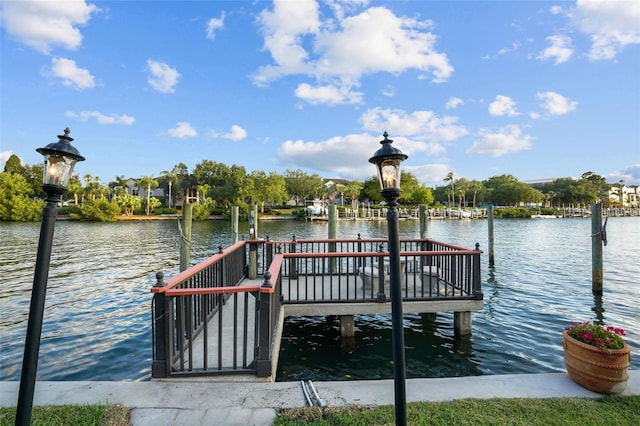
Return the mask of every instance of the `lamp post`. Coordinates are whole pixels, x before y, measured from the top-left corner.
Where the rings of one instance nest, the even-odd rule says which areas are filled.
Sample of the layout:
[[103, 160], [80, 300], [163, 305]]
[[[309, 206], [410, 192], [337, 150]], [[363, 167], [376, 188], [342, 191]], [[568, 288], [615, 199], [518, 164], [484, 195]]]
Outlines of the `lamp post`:
[[395, 409], [396, 425], [407, 425], [406, 415], [405, 360], [403, 320], [401, 285], [400, 258], [400, 248], [398, 224], [397, 200], [400, 194], [400, 163], [409, 157], [390, 145], [394, 142], [388, 138], [388, 133], [384, 132], [384, 140], [379, 142], [383, 145], [368, 161], [376, 165], [381, 188], [381, 194], [386, 199], [388, 210], [387, 214], [389, 247], [391, 303], [392, 313], [392, 341], [394, 368]]
[[66, 128], [63, 135], [58, 135], [59, 140], [44, 147], [35, 150], [44, 156], [44, 172], [42, 188], [46, 195], [46, 204], [43, 208], [41, 228], [39, 240], [26, 336], [15, 425], [30, 425], [32, 409], [43, 316], [45, 298], [48, 276], [53, 235], [58, 210], [57, 205], [61, 200], [61, 196], [66, 190], [76, 162], [86, 160], [70, 143], [74, 139], [69, 136], [70, 130]]

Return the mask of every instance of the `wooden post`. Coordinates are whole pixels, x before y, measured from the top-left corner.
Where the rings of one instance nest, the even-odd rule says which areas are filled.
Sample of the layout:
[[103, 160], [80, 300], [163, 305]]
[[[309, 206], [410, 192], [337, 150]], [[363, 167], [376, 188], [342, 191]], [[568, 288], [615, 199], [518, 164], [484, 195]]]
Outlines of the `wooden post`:
[[190, 267], [190, 251], [191, 245], [192, 223], [192, 213], [193, 205], [190, 203], [185, 203], [182, 208], [182, 224], [181, 229], [180, 252], [180, 271], [184, 271]]
[[426, 205], [420, 205], [419, 208], [420, 233], [420, 238], [422, 239], [427, 238], [428, 222], [428, 210]]
[[494, 256], [494, 234], [493, 217], [494, 219], [493, 210], [493, 205], [489, 205], [487, 209], [488, 217], [488, 246], [489, 265], [490, 267], [494, 266], [495, 257]]
[[601, 296], [603, 293], [603, 248], [602, 246], [604, 238], [604, 229], [601, 224], [602, 222], [602, 207], [600, 203], [591, 204], [591, 228], [592, 250], [592, 293], [597, 296]]
[[[338, 218], [337, 207], [336, 205], [328, 205], [328, 239], [337, 239], [337, 222]], [[328, 259], [329, 265], [329, 273], [335, 273], [337, 268], [336, 267], [337, 263], [335, 258]], [[331, 241], [328, 245], [328, 252], [336, 252], [336, 243], [331, 243]]]
[[233, 244], [237, 243], [239, 238], [239, 232], [238, 227], [239, 223], [239, 207], [237, 206], [232, 206], [231, 209], [231, 218], [232, 238]]

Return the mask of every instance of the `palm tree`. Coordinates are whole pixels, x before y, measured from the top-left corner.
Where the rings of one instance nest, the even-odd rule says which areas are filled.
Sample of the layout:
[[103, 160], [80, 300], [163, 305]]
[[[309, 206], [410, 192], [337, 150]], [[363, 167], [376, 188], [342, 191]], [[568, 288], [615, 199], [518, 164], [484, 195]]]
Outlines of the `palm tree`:
[[177, 175], [174, 167], [174, 170], [170, 172], [168, 171], [162, 171], [160, 174], [161, 177], [167, 181], [169, 194], [168, 207], [171, 208], [172, 206], [172, 188], [173, 184], [177, 182]]
[[[445, 182], [450, 182], [451, 186], [451, 190], [450, 194], [453, 198], [454, 205], [455, 203], [455, 195], [454, 180], [454, 176], [453, 172], [449, 172], [445, 178], [442, 180]], [[448, 195], [448, 203], [450, 206], [450, 201], [449, 194]]]
[[146, 187], [146, 215], [149, 216], [150, 214], [150, 206], [151, 188], [158, 188], [158, 182], [153, 177], [149, 176], [144, 176], [138, 180], [138, 186], [141, 187], [143, 186]]

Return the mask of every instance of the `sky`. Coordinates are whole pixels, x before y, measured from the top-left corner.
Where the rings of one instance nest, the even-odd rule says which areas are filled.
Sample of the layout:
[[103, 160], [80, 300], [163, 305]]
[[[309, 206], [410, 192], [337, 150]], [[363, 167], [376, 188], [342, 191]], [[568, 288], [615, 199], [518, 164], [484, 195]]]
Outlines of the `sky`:
[[13, 153], [29, 166], [43, 161], [35, 149], [54, 142], [67, 126], [74, 145], [87, 160], [76, 165], [75, 174], [97, 176], [105, 185], [117, 177], [157, 176], [183, 162], [191, 172], [203, 159], [246, 168], [247, 172], [300, 170], [323, 177], [362, 181], [375, 175], [375, 167], [368, 162], [386, 131], [396, 147], [409, 156], [402, 166], [426, 186], [442, 186], [448, 173], [471, 180], [509, 174], [522, 181], [580, 176], [590, 170], [614, 183], [640, 184], [640, 1], [369, 1], [363, 0], [189, 1], [0, 1], [0, 168]]

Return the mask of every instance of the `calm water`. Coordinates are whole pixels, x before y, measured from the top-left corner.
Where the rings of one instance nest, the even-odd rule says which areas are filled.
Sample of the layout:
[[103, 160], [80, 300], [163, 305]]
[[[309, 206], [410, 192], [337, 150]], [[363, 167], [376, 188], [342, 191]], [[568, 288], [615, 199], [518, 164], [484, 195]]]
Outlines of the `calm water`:
[[[483, 258], [484, 310], [473, 314], [473, 337], [454, 340], [451, 314], [440, 314], [428, 320], [414, 314], [405, 314], [406, 363], [409, 377], [431, 377], [564, 371], [560, 332], [572, 320], [597, 320], [624, 328], [633, 351], [632, 368], [640, 369], [640, 331], [640, 218], [610, 218], [607, 227], [609, 244], [604, 249], [605, 294], [600, 302], [591, 295], [591, 225], [589, 219], [503, 220], [494, 223], [496, 267], [489, 269], [486, 254]], [[96, 224], [57, 222], [47, 294], [38, 371], [38, 380], [149, 380], [151, 360], [150, 311], [155, 271], [163, 270], [168, 277], [179, 271], [178, 229], [175, 222], [155, 222]], [[296, 317], [287, 320], [278, 373], [278, 380], [331, 380], [392, 377], [390, 316], [357, 316], [355, 338], [348, 341], [339, 338], [338, 324], [323, 318]], [[19, 380], [40, 224], [0, 223], [0, 332], [0, 380]], [[487, 225], [485, 221], [430, 221], [428, 237], [472, 248], [476, 242], [487, 249]], [[194, 223], [192, 261], [204, 259], [231, 242], [229, 222]], [[260, 222], [259, 235], [279, 239], [326, 238], [327, 224], [284, 221]], [[338, 235], [346, 237], [386, 237], [386, 223], [346, 222], [338, 223]], [[400, 223], [402, 237], [417, 237], [419, 225], [416, 220]], [[247, 224], [241, 224], [240, 232], [247, 234]]]

